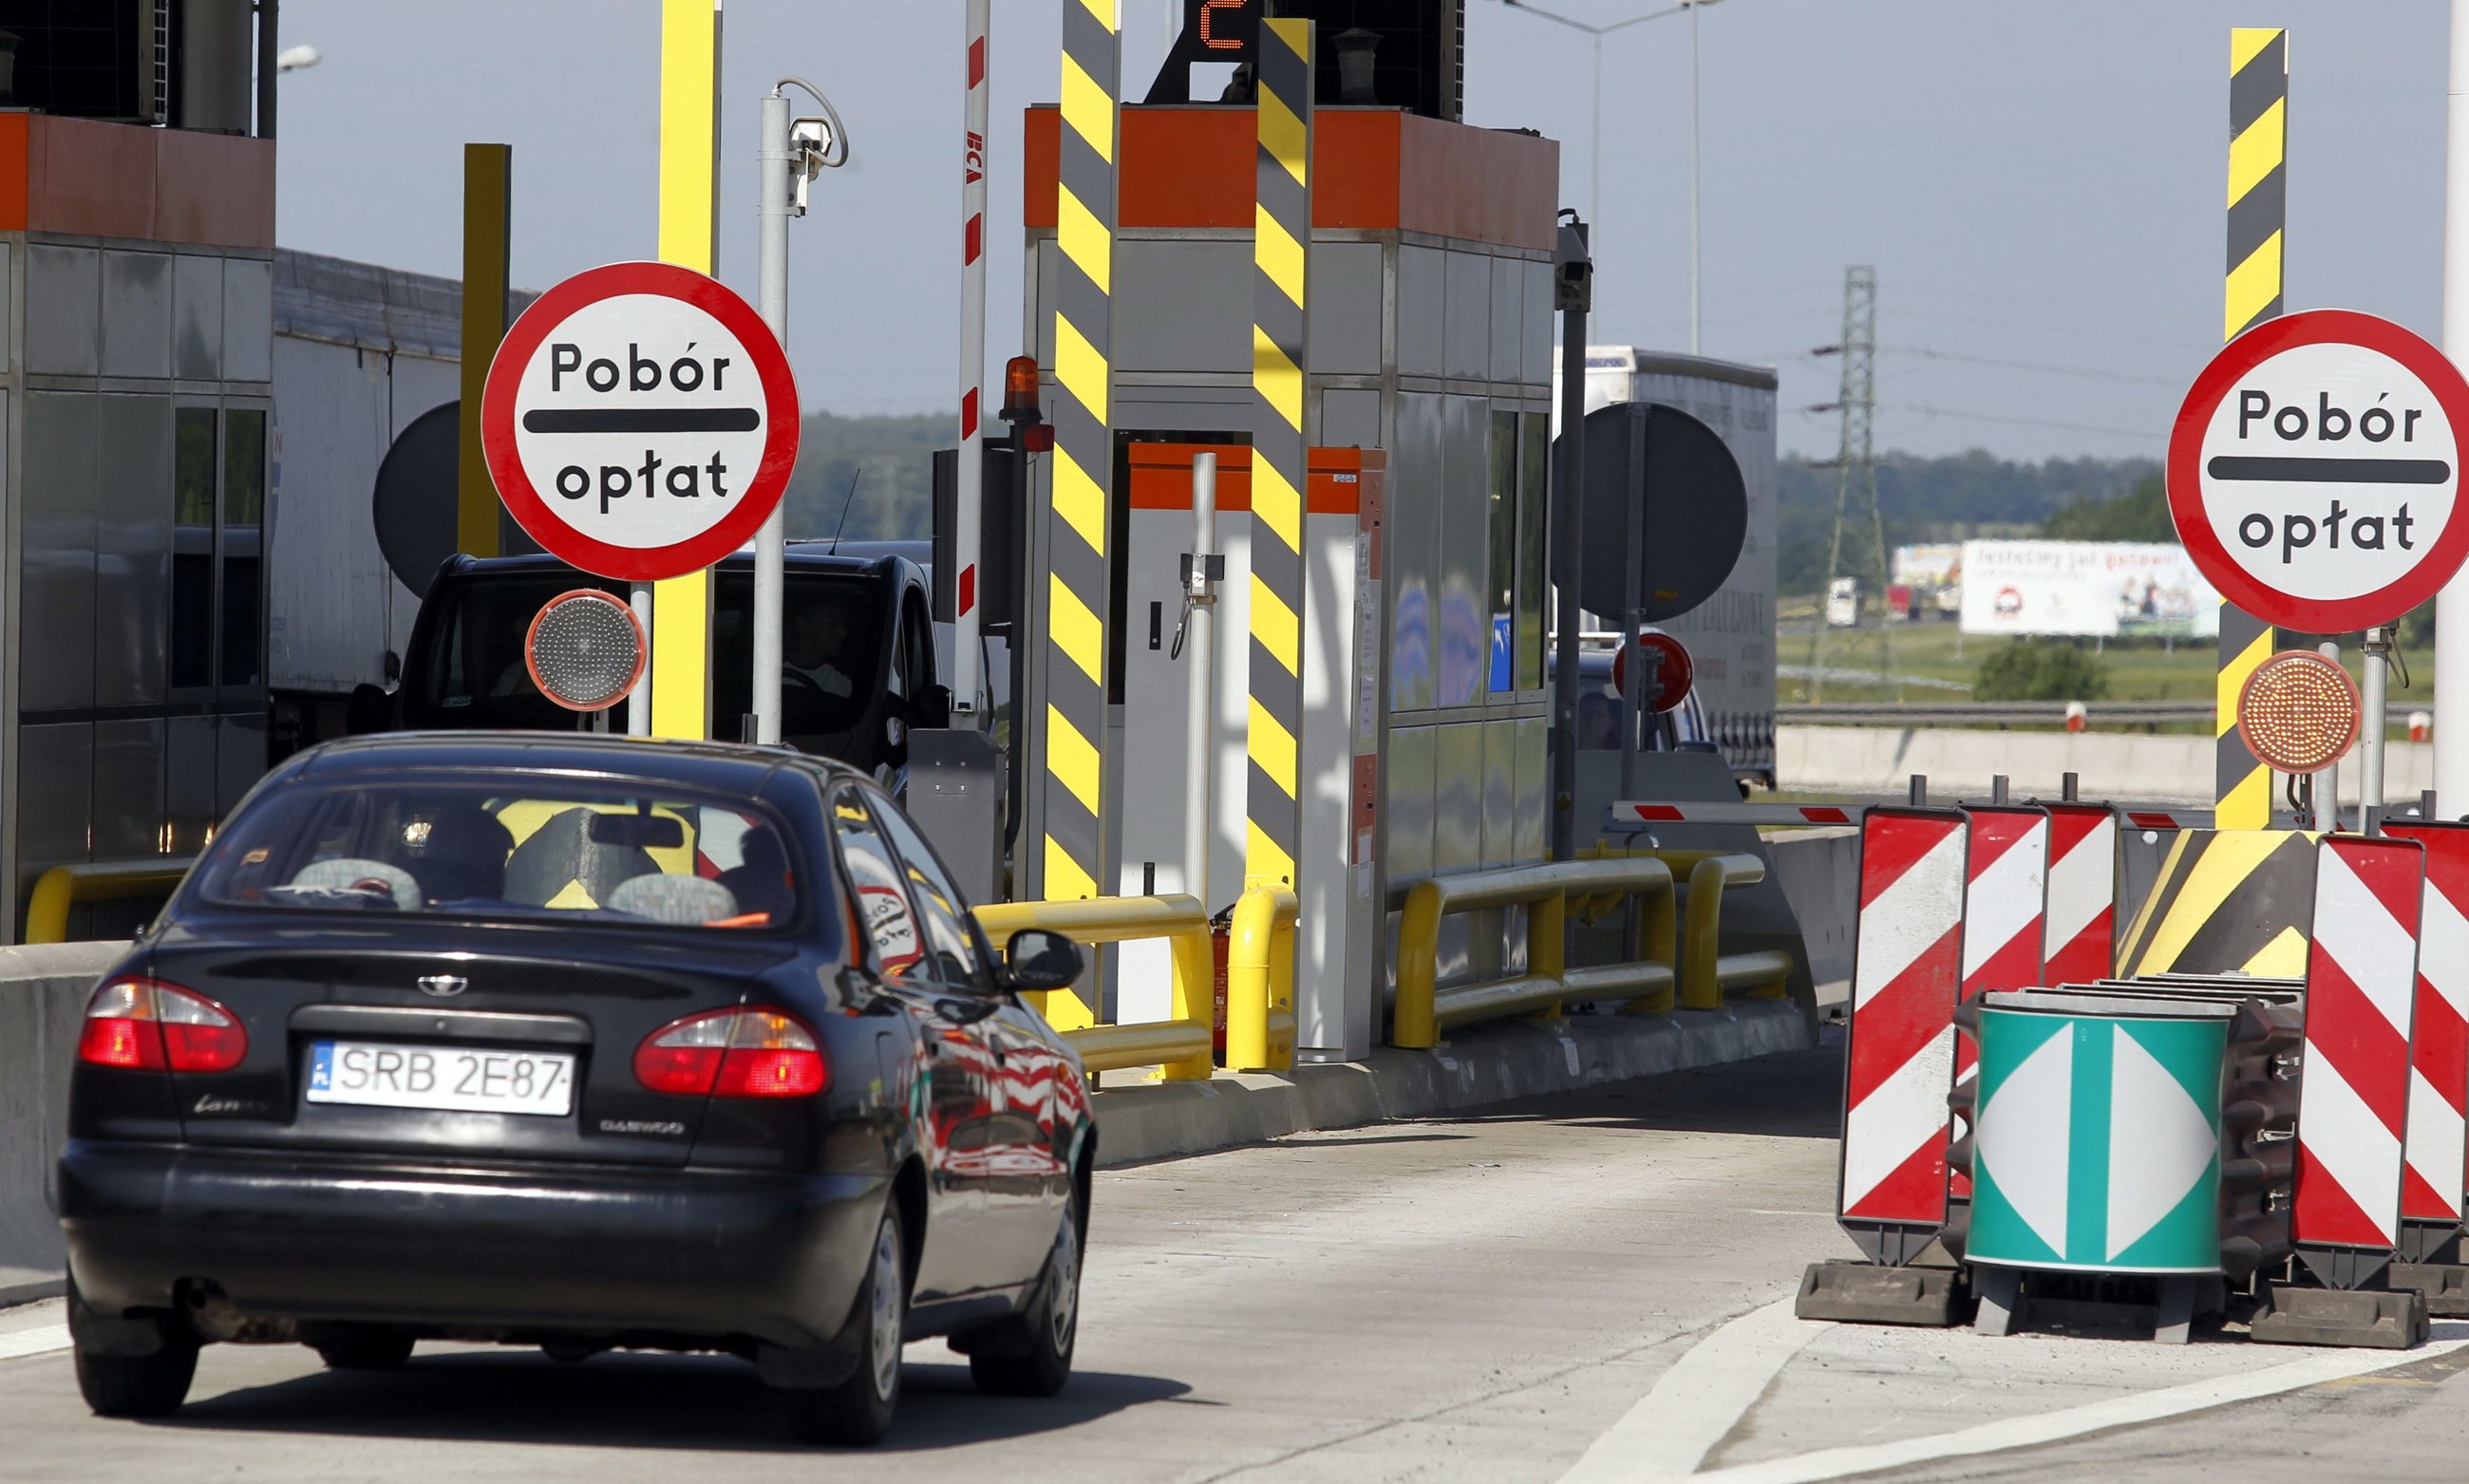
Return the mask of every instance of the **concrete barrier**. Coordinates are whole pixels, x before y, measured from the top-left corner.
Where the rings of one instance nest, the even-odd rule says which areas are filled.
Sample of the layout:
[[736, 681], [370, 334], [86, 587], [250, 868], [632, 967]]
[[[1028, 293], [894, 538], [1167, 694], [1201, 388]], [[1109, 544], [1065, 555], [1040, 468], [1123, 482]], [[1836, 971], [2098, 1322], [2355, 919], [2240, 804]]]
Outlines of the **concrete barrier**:
[[1856, 926], [1859, 832], [1855, 826], [1784, 832], [1770, 836], [1764, 842], [1774, 864], [1774, 874], [1799, 925], [1817, 1006], [1822, 1014], [1837, 1011], [1848, 1001]]
[[[1927, 774], [1933, 798], [1987, 797], [1993, 775], [2008, 775], [2017, 797], [2056, 795], [2064, 772], [2079, 773], [2083, 798], [2201, 805], [2213, 802], [2213, 741], [2205, 736], [2004, 731], [1937, 727], [1899, 728], [1788, 724], [1778, 729], [1778, 771], [1785, 788], [1805, 792], [1902, 796], [1910, 774]], [[2386, 749], [2386, 800], [2411, 801], [2433, 785], [2432, 744], [2394, 742]], [[2357, 798], [2358, 762], [2354, 754], [2342, 767], [2341, 792], [2345, 801]]]
[[19, 1298], [36, 1295], [23, 1290], [58, 1282], [63, 1250], [49, 1199], [53, 1166], [65, 1133], [67, 1077], [85, 1003], [99, 976], [127, 950], [126, 942], [103, 942], [0, 947], [0, 1290]]

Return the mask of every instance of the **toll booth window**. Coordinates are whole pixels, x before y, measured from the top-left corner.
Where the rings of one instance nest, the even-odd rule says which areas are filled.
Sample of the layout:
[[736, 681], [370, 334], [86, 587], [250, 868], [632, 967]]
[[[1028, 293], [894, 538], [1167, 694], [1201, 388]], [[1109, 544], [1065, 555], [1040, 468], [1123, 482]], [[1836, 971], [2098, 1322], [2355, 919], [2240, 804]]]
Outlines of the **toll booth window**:
[[1488, 545], [1488, 589], [1490, 600], [1491, 651], [1486, 688], [1495, 695], [1513, 689], [1512, 647], [1516, 591], [1516, 521], [1518, 499], [1518, 418], [1514, 412], [1493, 411], [1490, 422]]
[[218, 413], [212, 406], [182, 406], [175, 409], [173, 503], [173, 542], [169, 683], [176, 689], [213, 686], [216, 491], [218, 470]]
[[220, 685], [250, 687], [261, 680], [263, 643], [262, 528], [266, 470], [266, 413], [260, 408], [229, 408], [224, 414], [221, 556]]
[[1522, 415], [1516, 521], [1515, 673], [1515, 686], [1521, 690], [1538, 690], [1544, 683], [1544, 610], [1546, 600], [1546, 534], [1548, 504], [1549, 418], [1543, 413]]

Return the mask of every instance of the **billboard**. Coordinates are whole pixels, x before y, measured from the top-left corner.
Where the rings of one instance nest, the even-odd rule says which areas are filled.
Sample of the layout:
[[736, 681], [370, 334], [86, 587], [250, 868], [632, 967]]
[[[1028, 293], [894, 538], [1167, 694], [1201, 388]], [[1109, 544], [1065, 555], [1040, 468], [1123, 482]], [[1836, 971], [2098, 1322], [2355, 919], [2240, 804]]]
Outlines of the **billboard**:
[[1964, 542], [1962, 550], [1960, 625], [1966, 634], [2207, 637], [2218, 633], [2218, 596], [2178, 544], [2018, 540]]
[[1959, 578], [1962, 547], [1954, 542], [1898, 546], [1893, 551], [1891, 563], [1892, 582], [1923, 590], [1933, 590], [1953, 584]]

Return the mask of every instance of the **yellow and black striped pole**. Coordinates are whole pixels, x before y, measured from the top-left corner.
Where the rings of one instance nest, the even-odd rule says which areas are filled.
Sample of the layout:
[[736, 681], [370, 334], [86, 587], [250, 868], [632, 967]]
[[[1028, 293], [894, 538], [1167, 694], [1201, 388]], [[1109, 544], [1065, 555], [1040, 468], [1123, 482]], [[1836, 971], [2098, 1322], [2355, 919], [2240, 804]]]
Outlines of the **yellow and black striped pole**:
[[1304, 606], [1305, 565], [1302, 548], [1307, 483], [1307, 448], [1304, 429], [1306, 261], [1311, 230], [1309, 172], [1312, 126], [1312, 22], [1271, 18], [1260, 25], [1255, 72], [1258, 120], [1254, 366], [1247, 805], [1245, 884], [1295, 887], [1300, 831], [1298, 748], [1303, 704], [1301, 624]]
[[1106, 777], [1109, 575], [1107, 549], [1114, 459], [1111, 422], [1111, 284], [1117, 206], [1117, 147], [1119, 116], [1118, 0], [1065, 0], [1063, 9], [1057, 237], [1060, 256], [1054, 333], [1055, 398], [1046, 661], [1047, 701], [1042, 722], [1045, 773], [1041, 895], [1051, 901], [1101, 896]]
[[[2283, 261], [2286, 209], [2285, 158], [2288, 81], [2285, 30], [2237, 27], [2231, 31], [2230, 139], [2228, 157], [2225, 341], [2283, 311]], [[2271, 654], [2276, 638], [2272, 628], [2223, 599], [2220, 608], [2216, 694], [2216, 826], [2225, 829], [2262, 829], [2270, 826], [2273, 792], [2271, 770], [2250, 753], [2237, 731], [2239, 695], [2249, 676]]]

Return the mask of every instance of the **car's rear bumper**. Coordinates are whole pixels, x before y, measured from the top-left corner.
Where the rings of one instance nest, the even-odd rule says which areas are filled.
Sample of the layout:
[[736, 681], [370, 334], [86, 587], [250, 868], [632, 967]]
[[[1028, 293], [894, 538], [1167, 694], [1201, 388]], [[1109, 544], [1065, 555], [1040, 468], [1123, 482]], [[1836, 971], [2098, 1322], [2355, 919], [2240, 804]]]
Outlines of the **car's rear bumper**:
[[241, 1313], [274, 1317], [388, 1322], [437, 1330], [739, 1336], [799, 1351], [830, 1344], [841, 1335], [866, 1269], [889, 1182], [881, 1176], [586, 1167], [474, 1168], [383, 1159], [72, 1140], [59, 1158], [58, 1205], [72, 1276], [83, 1303], [101, 1315], [169, 1305], [182, 1280], [213, 1284]]

